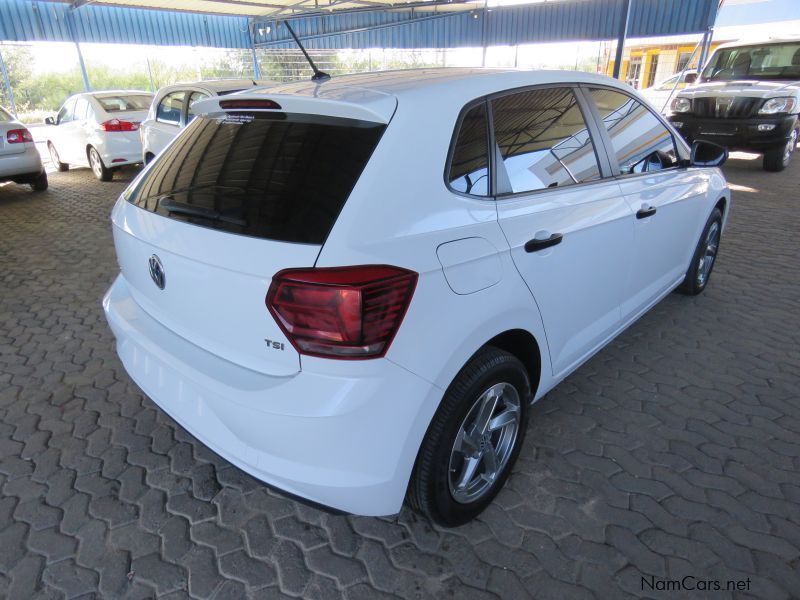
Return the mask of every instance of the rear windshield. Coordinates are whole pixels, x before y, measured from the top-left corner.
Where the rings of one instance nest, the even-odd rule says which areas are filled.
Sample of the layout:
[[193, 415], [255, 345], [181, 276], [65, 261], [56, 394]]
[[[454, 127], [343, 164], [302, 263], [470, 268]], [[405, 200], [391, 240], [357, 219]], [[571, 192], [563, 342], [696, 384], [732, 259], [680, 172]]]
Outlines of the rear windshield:
[[186, 129], [156, 160], [128, 196], [128, 200], [141, 208], [172, 219], [218, 230], [272, 240], [314, 244], [323, 243], [377, 144], [386, 126], [365, 121], [284, 113], [232, 113], [220, 118], [204, 117], [195, 119]]
[[119, 95], [117, 96], [110, 96], [96, 97], [96, 99], [101, 105], [106, 112], [116, 112], [148, 110], [152, 101], [152, 96], [148, 95]]

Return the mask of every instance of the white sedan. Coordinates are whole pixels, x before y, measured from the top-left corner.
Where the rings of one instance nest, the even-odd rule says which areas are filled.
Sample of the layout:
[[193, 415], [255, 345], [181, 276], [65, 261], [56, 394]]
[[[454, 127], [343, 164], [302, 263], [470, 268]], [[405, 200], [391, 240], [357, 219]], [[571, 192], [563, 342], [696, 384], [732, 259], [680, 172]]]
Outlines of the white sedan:
[[193, 105], [197, 102], [213, 96], [224, 96], [258, 86], [269, 85], [270, 81], [258, 81], [250, 79], [222, 79], [170, 85], [159, 89], [154, 98], [147, 117], [141, 124], [139, 132], [142, 143], [142, 160], [146, 164], [166, 146], [194, 117]]
[[8, 181], [23, 184], [30, 184], [35, 191], [42, 191], [47, 189], [48, 185], [47, 175], [42, 166], [40, 156], [35, 147], [34, 141], [29, 130], [4, 109], [0, 106], [0, 183]]
[[110, 181], [113, 177], [113, 170], [118, 167], [142, 162], [141, 142], [138, 133], [139, 124], [146, 116], [154, 94], [145, 91], [125, 90], [82, 93], [69, 97], [55, 118], [49, 117], [44, 122], [50, 126], [45, 131], [48, 149], [52, 163], [60, 171], [66, 171], [70, 165], [89, 166], [99, 181]]
[[[423, 69], [337, 77], [322, 83], [296, 83], [204, 100], [196, 106], [198, 116], [122, 194], [111, 213], [120, 274], [103, 300], [124, 368], [148, 396], [208, 447], [255, 477], [308, 500], [366, 516], [398, 513], [404, 500], [439, 523], [456, 526], [478, 515], [504, 485], [523, 444], [531, 405], [675, 289], [694, 296], [708, 285], [732, 197], [719, 167], [728, 155], [724, 148], [700, 141], [690, 148], [659, 113], [617, 80], [579, 72]], [[695, 303], [664, 308], [692, 313]]]

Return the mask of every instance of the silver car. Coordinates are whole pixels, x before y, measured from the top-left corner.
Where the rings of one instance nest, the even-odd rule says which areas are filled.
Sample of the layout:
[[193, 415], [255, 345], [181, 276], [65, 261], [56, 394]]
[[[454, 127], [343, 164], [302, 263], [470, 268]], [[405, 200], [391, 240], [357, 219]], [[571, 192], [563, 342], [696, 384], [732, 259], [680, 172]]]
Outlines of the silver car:
[[0, 107], [0, 182], [11, 181], [20, 184], [28, 184], [36, 191], [42, 191], [47, 189], [48, 183], [47, 175], [42, 165], [41, 159], [29, 130], [6, 110]]

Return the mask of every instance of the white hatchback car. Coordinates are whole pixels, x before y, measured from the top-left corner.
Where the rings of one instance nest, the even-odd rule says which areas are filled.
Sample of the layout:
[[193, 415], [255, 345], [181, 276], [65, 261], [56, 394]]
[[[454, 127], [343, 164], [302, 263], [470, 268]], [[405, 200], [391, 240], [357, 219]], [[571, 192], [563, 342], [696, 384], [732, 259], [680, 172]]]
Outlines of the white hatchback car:
[[45, 191], [48, 187], [48, 179], [30, 131], [20, 122], [0, 106], [0, 183], [10, 181], [21, 184], [29, 184], [34, 191]]
[[141, 124], [139, 131], [142, 144], [142, 159], [145, 165], [168, 144], [195, 116], [193, 106], [196, 102], [215, 96], [222, 96], [259, 86], [270, 85], [270, 81], [258, 81], [250, 79], [220, 79], [170, 85], [159, 89], [154, 98], [146, 118]]
[[627, 86], [609, 78], [582, 73], [435, 69], [365, 74], [258, 89], [195, 105], [199, 117], [131, 183], [112, 210], [113, 232], [121, 272], [102, 302], [124, 367], [147, 395], [206, 445], [252, 475], [291, 494], [348, 512], [369, 515], [396, 514], [404, 499], [439, 523], [454, 525], [470, 520], [490, 502], [508, 476], [525, 436], [530, 406], [673, 289], [696, 295], [707, 286], [730, 205], [730, 192], [718, 167], [727, 155], [718, 145], [698, 144], [691, 151], [664, 119]]
[[112, 181], [114, 168], [142, 162], [141, 142], [138, 133], [139, 124], [145, 118], [153, 96], [150, 92], [131, 90], [81, 93], [68, 98], [55, 118], [49, 117], [44, 121], [49, 126], [44, 132], [51, 161], [59, 171], [66, 171], [70, 165], [89, 166], [99, 181]]

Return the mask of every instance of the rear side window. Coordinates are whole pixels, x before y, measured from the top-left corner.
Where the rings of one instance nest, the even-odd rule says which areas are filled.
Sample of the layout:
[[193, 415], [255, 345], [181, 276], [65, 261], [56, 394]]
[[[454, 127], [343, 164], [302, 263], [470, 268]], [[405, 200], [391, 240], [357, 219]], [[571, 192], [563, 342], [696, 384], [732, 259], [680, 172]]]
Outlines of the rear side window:
[[187, 128], [156, 160], [128, 196], [128, 200], [144, 209], [172, 219], [218, 230], [272, 240], [316, 244], [323, 243], [379, 141], [386, 126], [369, 122], [320, 116], [279, 113], [232, 113], [223, 118], [197, 117]]
[[481, 103], [465, 113], [460, 124], [450, 163], [448, 182], [451, 188], [456, 191], [468, 194], [483, 196], [489, 196], [488, 128], [486, 107], [485, 103]]
[[657, 171], [676, 166], [678, 162], [675, 143], [671, 133], [657, 117], [645, 106], [630, 96], [614, 90], [597, 88], [589, 90], [592, 100], [596, 106], [610, 138], [619, 167], [619, 174], [624, 175]]
[[569, 87], [532, 90], [506, 95], [492, 101], [492, 109], [495, 138], [502, 157], [497, 176], [498, 193], [518, 193], [565, 186], [600, 179], [601, 176], [593, 143], [574, 93]]
[[156, 110], [156, 120], [160, 122], [175, 125], [179, 125], [185, 96], [184, 90], [167, 94], [159, 103]]

